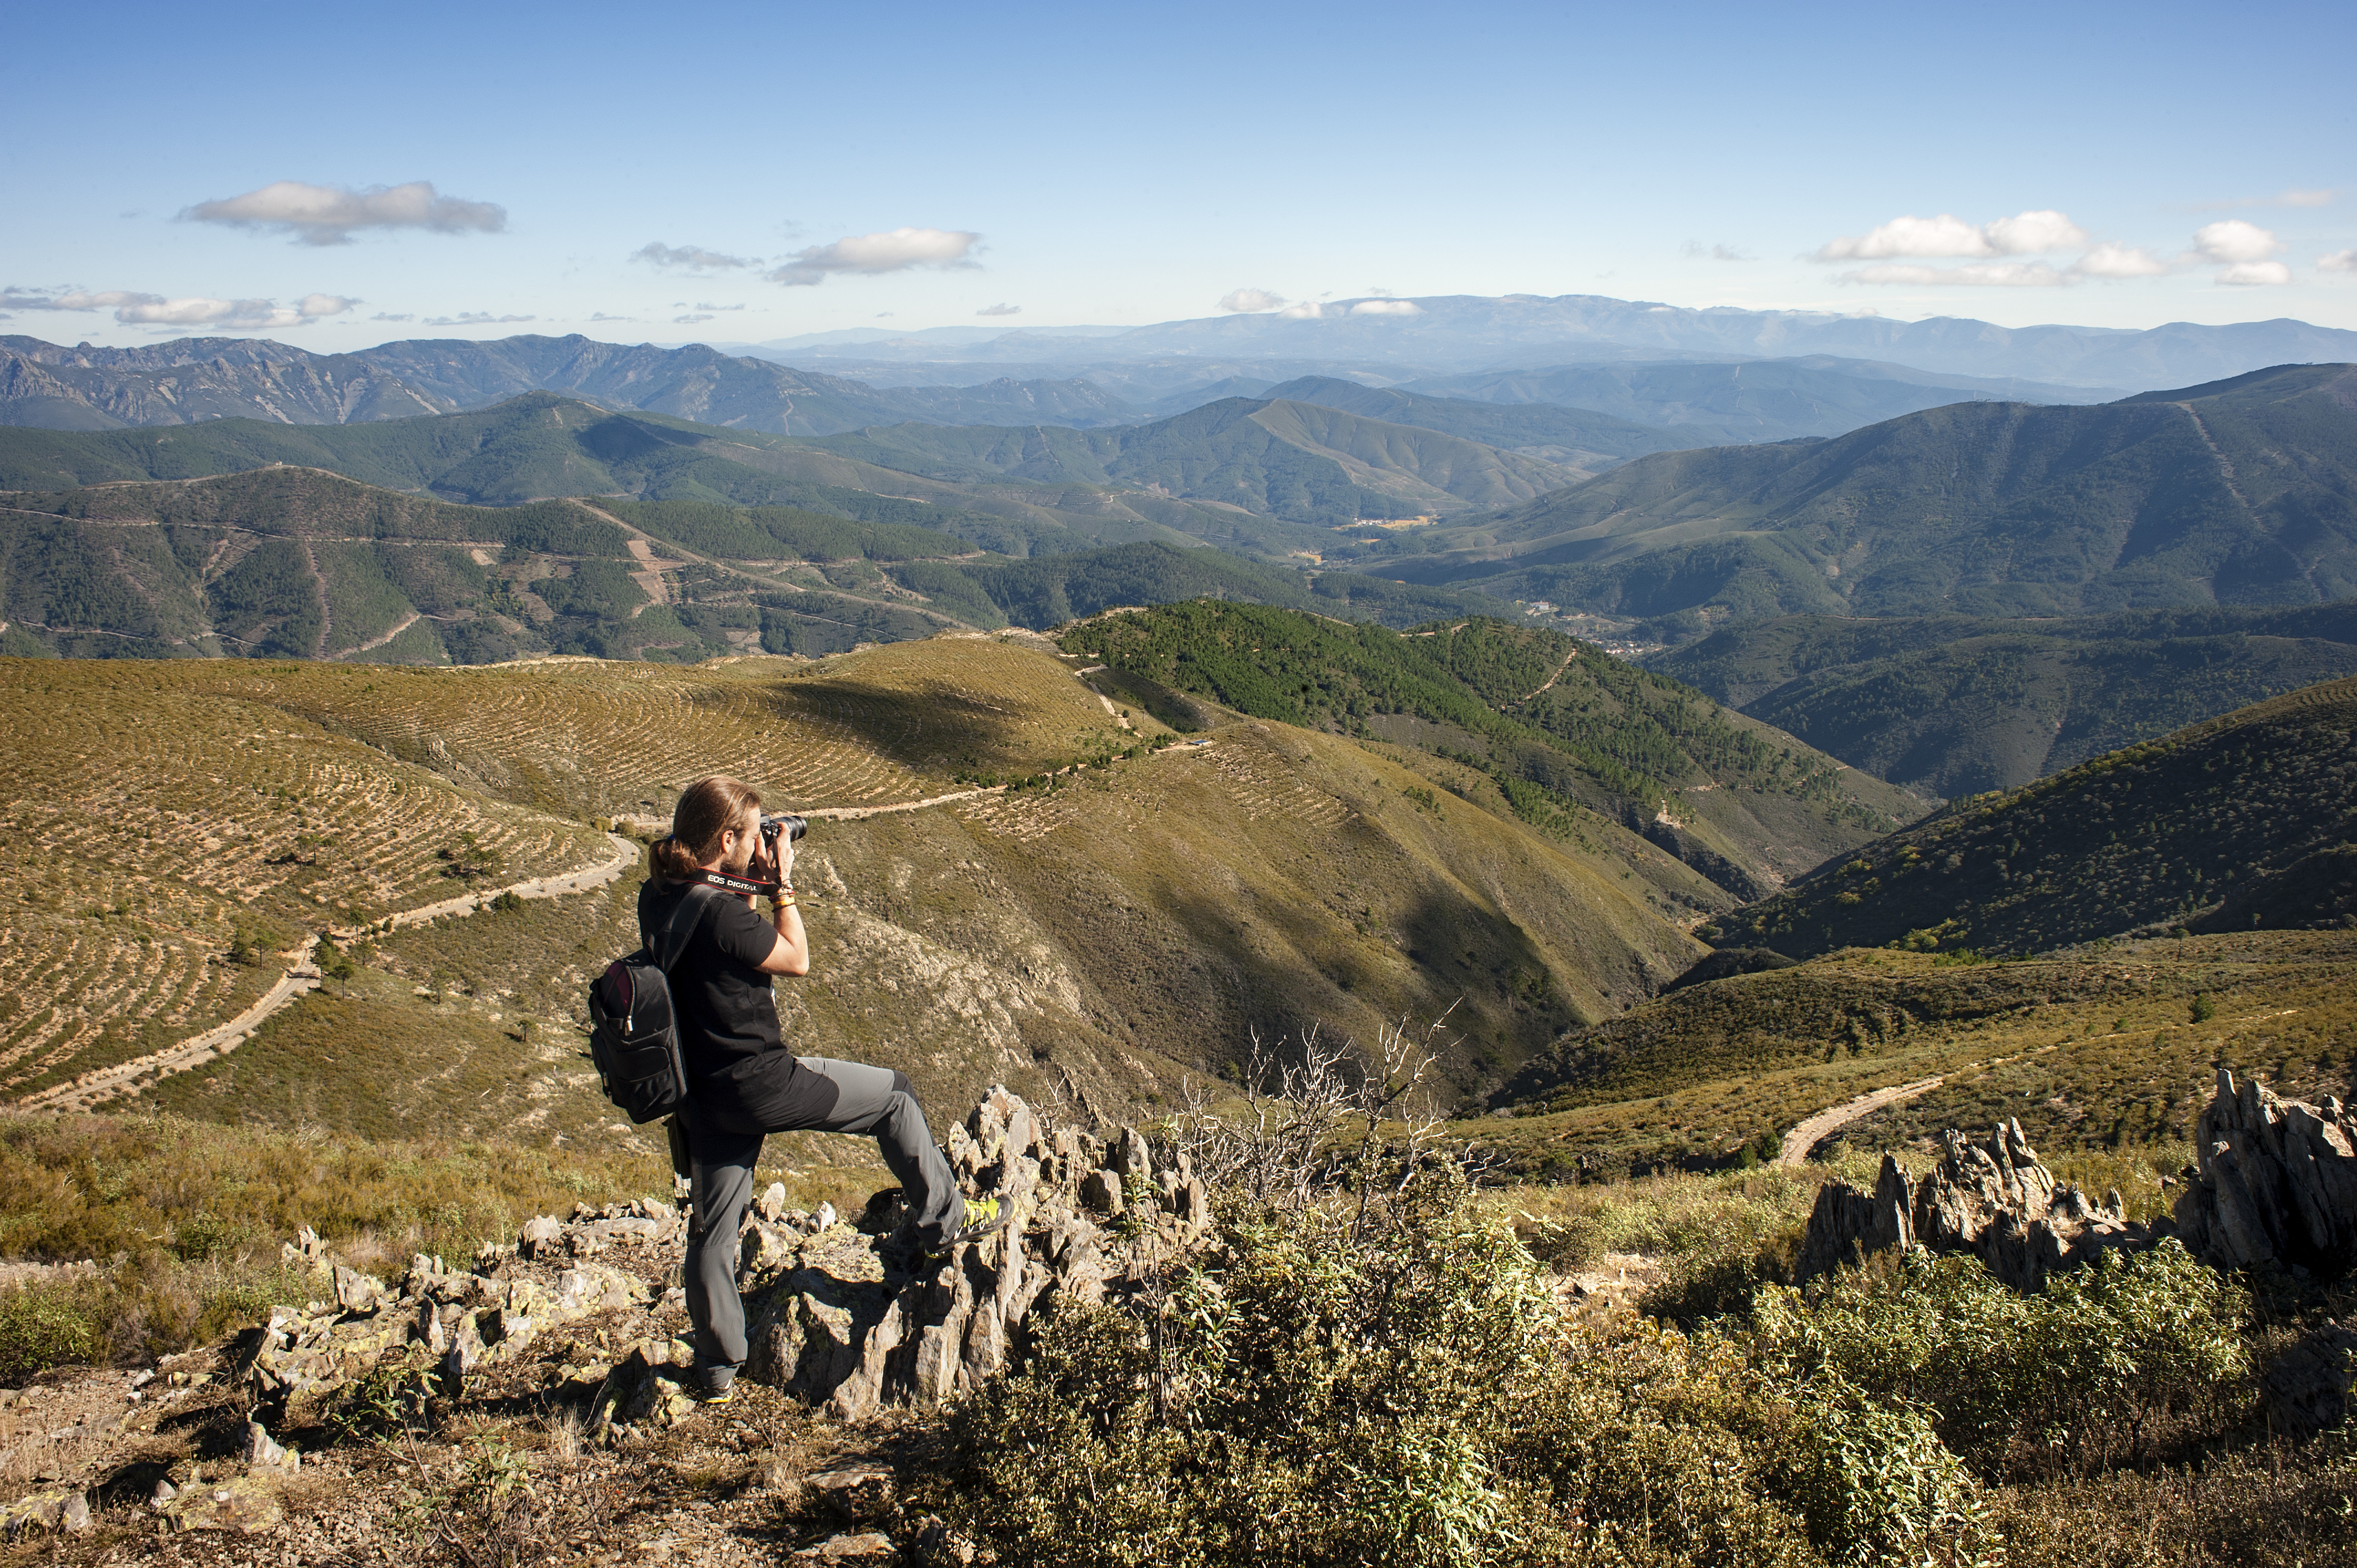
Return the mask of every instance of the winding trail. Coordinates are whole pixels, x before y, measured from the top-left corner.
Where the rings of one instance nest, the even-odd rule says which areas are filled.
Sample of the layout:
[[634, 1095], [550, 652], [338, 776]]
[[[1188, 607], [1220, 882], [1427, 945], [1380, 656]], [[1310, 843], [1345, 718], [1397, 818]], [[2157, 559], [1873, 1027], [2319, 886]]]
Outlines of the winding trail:
[[1923, 1094], [1943, 1083], [1943, 1077], [1935, 1076], [1907, 1084], [1878, 1090], [1820, 1112], [1801, 1122], [1785, 1135], [1774, 1165], [1790, 1167], [1802, 1165], [1815, 1144], [1843, 1127], [1881, 1109]]
[[[84, 1112], [109, 1100], [132, 1098], [166, 1076], [189, 1070], [231, 1053], [271, 1016], [321, 985], [322, 975], [311, 958], [320, 937], [307, 932], [287, 955], [292, 961], [271, 989], [231, 1020], [155, 1052], [88, 1072], [18, 1101], [20, 1109]], [[373, 925], [332, 928], [325, 934], [342, 940], [372, 931], [422, 925], [440, 917], [472, 915], [505, 893], [529, 899], [582, 894], [614, 882], [640, 859], [640, 846], [617, 834], [607, 834], [614, 853], [608, 860], [580, 870], [522, 881], [497, 890], [470, 894], [397, 914]]]

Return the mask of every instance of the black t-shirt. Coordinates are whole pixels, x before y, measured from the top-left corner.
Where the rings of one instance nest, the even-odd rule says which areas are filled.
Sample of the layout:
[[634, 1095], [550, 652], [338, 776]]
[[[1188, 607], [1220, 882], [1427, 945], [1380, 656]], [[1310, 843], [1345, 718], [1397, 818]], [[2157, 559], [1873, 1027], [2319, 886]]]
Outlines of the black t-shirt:
[[[726, 1089], [727, 1081], [791, 1069], [791, 1056], [785, 1055], [770, 976], [759, 968], [777, 944], [775, 928], [739, 896], [716, 891], [702, 897], [703, 910], [669, 978], [683, 1056], [694, 1092]], [[651, 948], [694, 885], [655, 876], [642, 884], [637, 908], [641, 934]], [[763, 1063], [759, 1058], [774, 1054], [783, 1059]]]

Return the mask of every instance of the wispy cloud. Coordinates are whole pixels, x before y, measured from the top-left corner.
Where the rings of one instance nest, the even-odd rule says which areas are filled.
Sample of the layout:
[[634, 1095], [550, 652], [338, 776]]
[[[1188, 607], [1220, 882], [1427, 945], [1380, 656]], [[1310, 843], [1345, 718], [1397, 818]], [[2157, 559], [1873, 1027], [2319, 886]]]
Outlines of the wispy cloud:
[[672, 318], [673, 324], [685, 325], [701, 323], [714, 318], [709, 313], [689, 313]]
[[1290, 319], [1317, 319], [1324, 316], [1324, 306], [1318, 301], [1303, 301], [1286, 306], [1276, 313], [1280, 317]]
[[315, 292], [288, 306], [263, 297], [229, 300], [198, 296], [173, 297], [136, 291], [24, 290], [12, 287], [0, 292], [0, 306], [15, 309], [81, 312], [112, 311], [114, 320], [128, 325], [160, 327], [206, 326], [232, 330], [269, 330], [293, 328], [350, 311], [361, 300]]
[[422, 324], [437, 327], [498, 325], [530, 322], [536, 319], [536, 316], [525, 314], [494, 315], [481, 312], [462, 312], [456, 315], [426, 318]]
[[1020, 313], [1021, 306], [1005, 303], [998, 303], [977, 310], [974, 314], [978, 317], [1010, 317]]
[[2258, 208], [2313, 209], [2330, 205], [2342, 193], [2336, 188], [2289, 188], [2269, 196], [2221, 199], [2192, 203], [2185, 210], [2219, 210]]
[[711, 271], [738, 269], [760, 264], [760, 258], [736, 256], [694, 245], [671, 246], [652, 241], [633, 253], [630, 259], [668, 268], [681, 268], [692, 271]]
[[389, 313], [378, 313], [370, 318], [372, 322], [404, 323], [413, 321], [416, 318], [414, 313], [393, 314]]
[[1254, 287], [1240, 287], [1222, 296], [1218, 302], [1218, 309], [1232, 313], [1254, 313], [1278, 309], [1287, 303], [1285, 297], [1273, 292]]
[[2357, 249], [2349, 249], [2319, 256], [2316, 264], [2319, 271], [2343, 273], [2357, 273]]
[[1352, 305], [1348, 313], [1352, 316], [1386, 316], [1407, 317], [1424, 314], [1421, 308], [1412, 301], [1402, 299], [1366, 299]]
[[1809, 258], [1822, 263], [1903, 259], [1964, 259], [2038, 254], [2084, 243], [2089, 236], [2064, 214], [2053, 209], [2037, 209], [1976, 225], [1947, 213], [1926, 219], [1905, 214], [1858, 236], [1840, 236], [1818, 248]]
[[1690, 258], [1707, 259], [1728, 263], [1744, 263], [1757, 260], [1756, 256], [1722, 243], [1705, 244], [1698, 241], [1688, 241], [1681, 248], [1681, 253]]
[[697, 311], [719, 313], [723, 312], [742, 311], [748, 307], [742, 303], [723, 305], [703, 302], [699, 302], [693, 307]]
[[875, 275], [919, 268], [952, 269], [977, 266], [972, 258], [983, 237], [975, 232], [906, 227], [887, 231], [849, 237], [796, 252], [786, 263], [763, 275], [770, 281], [791, 286], [816, 285], [835, 273]]
[[441, 233], [497, 232], [506, 228], [506, 209], [498, 204], [440, 196], [429, 181], [361, 188], [280, 181], [238, 196], [200, 202], [183, 209], [178, 219], [292, 233], [302, 243], [325, 246], [349, 243], [356, 231], [370, 229], [420, 229]]
[[637, 318], [622, 315], [597, 312], [588, 319], [593, 323], [634, 322]]

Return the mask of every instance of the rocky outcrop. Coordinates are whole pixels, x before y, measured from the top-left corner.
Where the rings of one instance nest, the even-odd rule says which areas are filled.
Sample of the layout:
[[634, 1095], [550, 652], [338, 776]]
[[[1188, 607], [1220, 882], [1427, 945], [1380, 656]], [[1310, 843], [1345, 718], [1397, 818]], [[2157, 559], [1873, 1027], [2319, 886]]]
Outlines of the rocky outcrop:
[[2237, 1084], [2231, 1072], [2221, 1069], [2213, 1100], [2198, 1117], [2193, 1136], [2200, 1162], [2174, 1209], [2178, 1233], [2191, 1252], [2216, 1266], [2231, 1268], [2275, 1263], [2292, 1270], [2338, 1270], [2357, 1260], [2357, 1114], [2330, 1095], [2314, 1104], [2283, 1099], [2252, 1080]]
[[[1157, 1153], [1143, 1134], [1126, 1128], [1102, 1141], [1077, 1128], [1053, 1126], [1005, 1088], [996, 1088], [946, 1141], [952, 1167], [969, 1191], [996, 1198], [1008, 1218], [1002, 1231], [930, 1263], [895, 1251], [875, 1219], [866, 1231], [842, 1226], [807, 1235], [756, 1219], [744, 1234], [751, 1352], [744, 1375], [787, 1389], [842, 1419], [856, 1419], [887, 1405], [932, 1406], [975, 1389], [1006, 1369], [1018, 1354], [1032, 1317], [1060, 1299], [1096, 1303], [1118, 1272], [1130, 1238], [1154, 1237], [1174, 1248], [1197, 1238], [1210, 1222], [1208, 1197], [1183, 1154]], [[1107, 1229], [1120, 1218], [1126, 1239]]]
[[2144, 1247], [2153, 1239], [2147, 1228], [2126, 1221], [2116, 1191], [2097, 1202], [2069, 1184], [2059, 1184], [2029, 1146], [2018, 1121], [2008, 1120], [1984, 1144], [1973, 1144], [1953, 1129], [1944, 1134], [1945, 1151], [1937, 1168], [1913, 1182], [1887, 1154], [1874, 1192], [1864, 1195], [1842, 1183], [1828, 1183], [1820, 1190], [1801, 1252], [1799, 1273], [1805, 1279], [1861, 1262], [1875, 1251], [1920, 1244], [1937, 1251], [1974, 1253], [2003, 1282], [2023, 1290], [2040, 1289], [2051, 1273], [2082, 1265], [2113, 1247]]

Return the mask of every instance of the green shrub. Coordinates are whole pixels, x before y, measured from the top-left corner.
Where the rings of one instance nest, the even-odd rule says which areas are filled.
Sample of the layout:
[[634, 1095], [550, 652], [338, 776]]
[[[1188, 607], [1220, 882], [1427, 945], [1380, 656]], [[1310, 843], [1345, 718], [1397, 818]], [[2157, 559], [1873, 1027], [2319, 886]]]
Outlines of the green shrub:
[[1752, 1352], [1770, 1370], [1805, 1380], [1829, 1378], [1888, 1405], [1936, 1409], [1941, 1437], [1985, 1475], [2087, 1467], [2148, 1457], [2171, 1433], [2172, 1421], [2231, 1400], [2249, 1365], [2239, 1331], [2245, 1298], [2221, 1275], [2199, 1264], [2172, 1239], [2147, 1252], [2109, 1252], [2094, 1265], [2054, 1276], [2036, 1295], [2008, 1290], [1971, 1256], [1937, 1259], [1919, 1247], [1891, 1266], [1843, 1275], [1813, 1305], [1789, 1287], [1765, 1289], [1756, 1305]]
[[43, 1283], [13, 1288], [0, 1287], [0, 1382], [13, 1386], [54, 1365], [93, 1360], [105, 1342], [102, 1329], [84, 1295], [69, 1285]]

